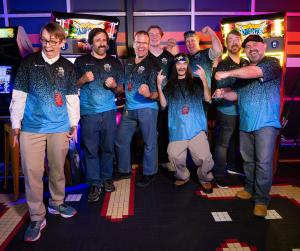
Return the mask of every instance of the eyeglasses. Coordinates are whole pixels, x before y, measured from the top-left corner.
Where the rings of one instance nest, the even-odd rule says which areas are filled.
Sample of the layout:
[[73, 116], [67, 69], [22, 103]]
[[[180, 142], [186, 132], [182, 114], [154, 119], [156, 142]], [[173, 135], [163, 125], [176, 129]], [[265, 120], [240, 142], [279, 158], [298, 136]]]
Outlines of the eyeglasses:
[[41, 38], [40, 41], [42, 44], [43, 45], [47, 45], [47, 43], [51, 46], [56, 46], [59, 42], [60, 41], [48, 40], [47, 40], [43, 38]]

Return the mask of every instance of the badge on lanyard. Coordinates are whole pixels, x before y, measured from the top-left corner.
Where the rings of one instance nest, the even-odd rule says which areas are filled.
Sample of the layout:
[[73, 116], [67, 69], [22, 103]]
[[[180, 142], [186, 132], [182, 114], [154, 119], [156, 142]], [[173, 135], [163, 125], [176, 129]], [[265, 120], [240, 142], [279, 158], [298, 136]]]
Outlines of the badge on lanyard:
[[54, 94], [55, 103], [57, 107], [59, 107], [63, 106], [63, 101], [61, 92], [60, 92], [56, 90]]
[[182, 108], [182, 113], [183, 115], [187, 115], [189, 112], [189, 106], [188, 105], [184, 105]]
[[132, 88], [132, 84], [133, 83], [129, 82], [127, 88], [128, 91], [131, 92], [133, 87]]

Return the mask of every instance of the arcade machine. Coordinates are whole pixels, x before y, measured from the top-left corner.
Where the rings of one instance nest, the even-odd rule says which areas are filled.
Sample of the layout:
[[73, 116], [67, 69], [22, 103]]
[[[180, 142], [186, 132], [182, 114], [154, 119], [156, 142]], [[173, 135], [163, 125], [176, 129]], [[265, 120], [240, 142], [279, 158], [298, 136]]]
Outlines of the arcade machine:
[[[0, 27], [0, 131], [2, 135], [4, 124], [9, 121], [9, 107], [11, 99], [12, 91], [13, 87], [14, 79], [17, 69], [21, 62], [21, 59], [29, 54], [33, 53], [33, 48], [31, 43], [23, 27], [19, 26], [17, 27]], [[0, 147], [1, 157], [2, 161], [3, 146], [3, 142], [1, 139]]]
[[[102, 28], [108, 33], [109, 39], [109, 49], [108, 54], [117, 57], [116, 39], [119, 28], [120, 22], [118, 18], [105, 16], [82, 14], [72, 13], [52, 12], [52, 21], [59, 23], [65, 31], [67, 39], [64, 47], [61, 52], [62, 56], [74, 63], [75, 59], [80, 56], [91, 51], [90, 45], [88, 43], [88, 33], [94, 28]], [[70, 165], [72, 176], [72, 183], [80, 183], [82, 177], [84, 172], [84, 168], [79, 156], [81, 155], [80, 143], [71, 142], [70, 146], [69, 155]], [[116, 102], [118, 109], [116, 120], [119, 123], [122, 110], [124, 103], [124, 95], [120, 96], [116, 96]]]
[[[286, 54], [285, 50], [286, 46], [286, 29], [287, 19], [285, 13], [275, 13], [271, 14], [266, 14], [262, 15], [248, 16], [228, 18], [223, 18], [221, 22], [221, 29], [222, 35], [224, 42], [229, 30], [236, 29], [242, 34], [242, 38], [245, 39], [248, 35], [255, 34], [260, 35], [264, 40], [267, 45], [266, 55], [278, 58], [282, 67], [281, 86], [281, 117], [284, 104], [284, 83], [286, 68]], [[279, 145], [280, 141], [278, 137], [274, 158], [273, 169], [273, 173], [275, 173], [277, 168]], [[246, 57], [244, 53], [240, 55]], [[225, 58], [226, 54], [223, 55]]]

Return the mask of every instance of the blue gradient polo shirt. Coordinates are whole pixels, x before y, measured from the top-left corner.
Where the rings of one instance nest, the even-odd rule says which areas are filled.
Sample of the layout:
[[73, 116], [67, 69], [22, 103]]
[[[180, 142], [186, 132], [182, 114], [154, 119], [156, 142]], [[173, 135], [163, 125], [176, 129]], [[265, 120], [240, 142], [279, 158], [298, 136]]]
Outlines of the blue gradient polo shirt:
[[[24, 58], [18, 70], [15, 80], [14, 89], [27, 93], [27, 97], [25, 106], [24, 115], [22, 122], [22, 131], [34, 133], [59, 133], [69, 131], [70, 127], [66, 103], [66, 95], [73, 95], [77, 94], [76, 81], [76, 77], [73, 64], [65, 58], [61, 57], [54, 63], [50, 65], [43, 58], [41, 52], [40, 52], [29, 55], [28, 57]], [[59, 107], [56, 103], [55, 98], [56, 93], [60, 93], [61, 101]]]
[[189, 59], [190, 61], [189, 63], [191, 67], [193, 76], [195, 77], [199, 77], [194, 74], [194, 72], [198, 69], [197, 64], [198, 64], [204, 69], [206, 76], [206, 77], [208, 84], [209, 89], [211, 89], [212, 68], [213, 62], [209, 57], [209, 49], [204, 49], [206, 50], [201, 50], [196, 53], [193, 55], [189, 55]]
[[170, 70], [171, 72], [171, 67], [174, 61], [174, 57], [171, 53], [166, 50], [162, 50], [164, 51], [158, 56], [157, 57], [150, 52], [149, 53], [149, 57], [150, 55], [151, 59], [155, 61], [158, 66], [162, 69], [162, 74], [168, 78], [169, 78]]
[[79, 79], [85, 72], [90, 71], [94, 74], [94, 80], [85, 84], [81, 86], [80, 91], [80, 111], [81, 115], [88, 115], [95, 114], [112, 110], [116, 109], [115, 98], [115, 94], [112, 89], [108, 88], [105, 84], [105, 80], [109, 77], [113, 77], [117, 84], [121, 84], [123, 77], [123, 71], [122, 66], [118, 59], [112, 56], [108, 55], [102, 59], [98, 59], [94, 57], [90, 53], [80, 57], [76, 59], [75, 64], [77, 79]]
[[142, 84], [146, 84], [149, 86], [150, 92], [157, 92], [157, 88], [156, 83], [157, 76], [160, 69], [155, 62], [151, 58], [148, 54], [140, 63], [136, 64], [134, 58], [130, 58], [125, 66], [125, 77], [124, 84], [126, 97], [126, 101], [125, 108], [128, 110], [132, 110], [145, 108], [149, 108], [158, 109], [158, 104], [156, 100], [152, 100], [143, 96], [139, 94], [138, 89]]
[[240, 130], [247, 132], [251, 132], [266, 127], [272, 127], [279, 128], [281, 127], [279, 119], [280, 115], [280, 86], [281, 68], [278, 59], [271, 57], [264, 57], [256, 66], [262, 70], [263, 74], [263, 78], [251, 79], [249, 83], [237, 89], [239, 110], [240, 112]]
[[[240, 63], [238, 64], [231, 59], [229, 55], [226, 58], [219, 63], [216, 69], [216, 71], [227, 71], [237, 69], [241, 67], [247, 66], [249, 63], [246, 59], [242, 58], [240, 58]], [[228, 100], [221, 99], [221, 100], [217, 102], [217, 110], [221, 112], [226, 115], [239, 115], [238, 110], [237, 103], [234, 101], [226, 101]], [[222, 80], [216, 81], [216, 88], [226, 88], [228, 87], [232, 89], [236, 89], [238, 85], [239, 82], [244, 80], [239, 80], [235, 78], [231, 77]]]
[[[194, 78], [195, 90], [193, 95], [189, 93], [186, 84], [186, 80], [181, 80], [175, 81], [178, 83], [173, 83], [175, 88], [173, 94], [168, 86], [168, 85], [163, 89], [164, 93], [167, 100], [168, 108], [168, 117], [169, 139], [170, 142], [175, 141], [185, 140], [189, 140], [196, 136], [202, 131], [207, 131], [207, 121], [203, 106], [203, 86], [201, 80], [198, 78]], [[188, 113], [184, 112], [184, 109], [188, 109]]]

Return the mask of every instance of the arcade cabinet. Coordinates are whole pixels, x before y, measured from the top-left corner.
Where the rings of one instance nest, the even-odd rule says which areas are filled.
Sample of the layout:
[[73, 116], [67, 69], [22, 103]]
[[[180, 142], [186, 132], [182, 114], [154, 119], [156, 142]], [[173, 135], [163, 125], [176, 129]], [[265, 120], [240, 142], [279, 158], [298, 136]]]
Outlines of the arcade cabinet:
[[[21, 63], [21, 59], [29, 54], [33, 53], [33, 48], [29, 39], [23, 27], [20, 26], [16, 27], [0, 27], [0, 131], [2, 136], [4, 129], [4, 124], [9, 121], [9, 109], [14, 81], [14, 79], [17, 69]], [[0, 161], [4, 160], [3, 159], [3, 139], [0, 143]], [[2, 139], [4, 138], [1, 136]]]
[[20, 26], [16, 27], [0, 27], [0, 117], [5, 117], [9, 116], [9, 104], [10, 104], [14, 78], [18, 67], [21, 63], [21, 59], [27, 55], [33, 53], [33, 48], [29, 39], [23, 27]]

